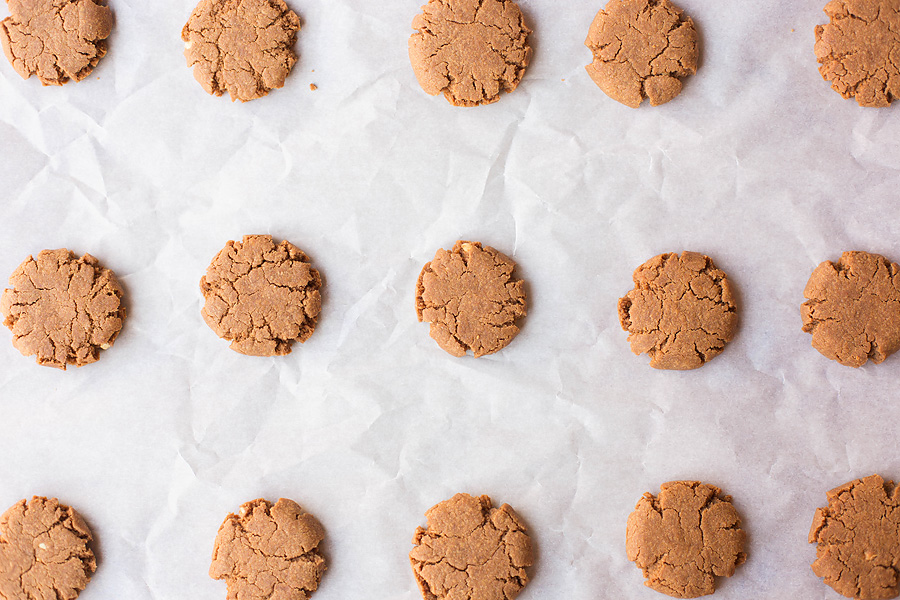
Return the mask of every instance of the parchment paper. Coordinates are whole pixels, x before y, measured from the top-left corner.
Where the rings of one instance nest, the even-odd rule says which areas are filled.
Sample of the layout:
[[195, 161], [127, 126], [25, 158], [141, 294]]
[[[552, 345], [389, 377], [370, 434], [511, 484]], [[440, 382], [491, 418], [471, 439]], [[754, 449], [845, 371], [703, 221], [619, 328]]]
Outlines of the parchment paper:
[[[283, 89], [245, 105], [205, 94], [184, 64], [180, 33], [194, 2], [110, 0], [117, 20], [108, 55], [86, 81], [45, 89], [0, 60], [0, 277], [5, 278], [30, 254], [59, 246], [93, 254], [118, 274], [127, 292], [129, 316], [118, 342], [93, 365], [63, 372], [38, 366], [15, 350], [0, 329], [0, 508], [34, 494], [58, 497], [82, 512], [96, 535], [100, 566], [82, 599], [224, 599], [225, 585], [207, 576], [213, 539], [224, 516], [251, 498], [292, 497], [319, 518], [327, 530], [328, 569], [315, 599], [419, 598], [406, 556], [425, 509], [461, 490], [513, 505], [533, 532], [538, 559], [521, 599], [659, 599], [624, 555], [625, 520], [642, 494], [672, 479], [702, 479], [732, 494], [749, 536], [749, 561], [719, 587], [716, 598], [839, 598], [808, 569], [816, 550], [805, 541], [814, 510], [833, 486], [876, 472], [897, 480], [900, 356], [855, 370], [820, 357], [801, 328], [802, 289], [815, 265], [854, 248], [900, 260], [898, 197], [900, 108], [864, 109], [834, 93], [816, 70], [813, 27], [826, 21], [821, 1], [678, 1], [696, 22], [702, 36], [702, 67], [670, 104], [633, 110], [606, 98], [582, 69], [591, 56], [582, 43], [601, 0], [522, 0], [536, 52], [520, 88], [493, 105], [464, 110], [422, 93], [409, 66], [406, 44], [420, 1], [290, 0], [305, 23], [296, 45], [301, 58]], [[226, 240], [264, 232], [303, 247], [326, 278], [323, 313], [314, 336], [287, 357], [264, 359], [236, 355], [202, 323], [198, 279]], [[696, 372], [658, 372], [631, 352], [616, 318], [616, 300], [630, 289], [632, 270], [656, 253], [687, 249], [707, 253], [730, 275], [740, 298], [739, 334], [720, 356]], [[423, 264], [458, 239], [480, 240], [514, 257], [528, 283], [529, 313], [518, 339], [491, 357], [456, 359], [440, 350], [414, 315], [414, 283]]]

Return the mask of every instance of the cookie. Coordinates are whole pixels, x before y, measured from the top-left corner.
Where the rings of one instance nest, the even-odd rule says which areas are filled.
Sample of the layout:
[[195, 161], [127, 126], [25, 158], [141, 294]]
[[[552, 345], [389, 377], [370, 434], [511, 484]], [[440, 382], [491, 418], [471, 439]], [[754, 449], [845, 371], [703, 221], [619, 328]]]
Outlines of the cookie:
[[98, 361], [100, 350], [109, 348], [114, 342], [122, 327], [126, 314], [122, 290], [113, 272], [101, 266], [96, 258], [88, 254], [78, 258], [67, 249], [41, 251], [36, 259], [31, 256], [16, 269], [8, 281], [13, 289], [6, 289], [0, 297], [0, 313], [5, 318], [4, 323], [13, 333], [13, 345], [25, 356], [35, 355], [38, 364], [65, 369], [67, 364], [81, 366]]
[[493, 507], [489, 496], [474, 497], [467, 494], [456, 494], [453, 498], [439, 503], [426, 512], [427, 528], [418, 527], [413, 538], [414, 547], [409, 556], [413, 573], [425, 600], [451, 600], [471, 598], [481, 600], [513, 600], [528, 582], [527, 568], [534, 564], [531, 541], [520, 518], [509, 505], [504, 504], [498, 509]]
[[241, 243], [231, 241], [216, 255], [200, 282], [200, 288], [205, 300], [201, 313], [207, 324], [219, 337], [231, 341], [231, 349], [243, 354], [255, 356], [272, 356], [289, 354], [294, 341], [304, 342], [313, 334], [321, 308], [320, 289], [322, 282], [319, 272], [311, 266], [309, 257], [300, 249], [286, 241], [276, 245], [270, 235], [245, 235]]
[[732, 339], [736, 323], [736, 306], [729, 282], [724, 272], [716, 268], [711, 259], [705, 255], [686, 251], [679, 255], [675, 253], [664, 253], [649, 260], [635, 270], [633, 276], [635, 288], [618, 301], [618, 310], [621, 327], [629, 333], [628, 339], [634, 354], [646, 353], [651, 357], [650, 366], [655, 368], [681, 370], [698, 368], [720, 353], [727, 342]]
[[679, 8], [667, 0], [610, 0], [606, 7], [598, 12], [591, 25], [585, 43], [593, 55], [593, 62], [585, 68], [595, 83], [611, 98], [633, 108], [638, 108], [646, 97], [654, 107], [667, 102], [678, 96], [682, 88], [681, 78], [696, 73], [698, 65], [698, 37], [691, 18], [685, 16]]
[[827, 492], [828, 506], [816, 509], [808, 538], [809, 543], [817, 543], [817, 557], [811, 569], [837, 592], [847, 597], [865, 600], [894, 598], [900, 594], [900, 581], [897, 574], [900, 569], [900, 489], [891, 481], [886, 482], [877, 474], [850, 482]]
[[419, 321], [430, 322], [430, 335], [442, 349], [455, 356], [462, 357], [470, 350], [478, 357], [496, 352], [509, 344], [519, 331], [516, 320], [526, 315], [526, 301], [523, 281], [511, 277], [516, 263], [492, 247], [484, 247], [478, 242], [458, 241], [450, 252], [440, 248], [431, 262], [425, 264], [418, 278], [416, 289], [416, 309]]
[[89, 75], [107, 51], [107, 39], [111, 32], [113, 21], [112, 13], [108, 7], [95, 0], [6, 0], [11, 16], [0, 22], [0, 43], [9, 61], [18, 73], [25, 79], [35, 73], [43, 85], [61, 85], [72, 79], [79, 81]]
[[830, 19], [830, 24], [816, 26], [814, 50], [822, 77], [831, 83], [832, 88], [846, 98], [855, 97], [860, 106], [875, 107], [888, 106], [895, 98], [900, 97], [900, 61], [897, 57], [900, 52], [900, 7], [895, 0], [830, 0], [823, 9]]
[[691, 598], [715, 593], [715, 576], [732, 576], [737, 566], [746, 560], [744, 549], [745, 535], [730, 496], [725, 495], [715, 486], [695, 481], [674, 481], [661, 485], [658, 498], [647, 492], [639, 501], [627, 521], [626, 540], [627, 556], [643, 571], [646, 585], [657, 591], [678, 598]]
[[870, 359], [877, 364], [883, 361], [900, 347], [900, 267], [877, 254], [855, 251], [843, 253], [837, 264], [826, 260], [814, 270], [804, 290], [804, 296], [808, 299], [801, 307], [804, 331], [812, 334], [812, 344], [821, 354], [844, 365], [860, 367]]
[[238, 514], [229, 514], [221, 526], [216, 537], [209, 574], [212, 578], [226, 580], [229, 599], [250, 600], [306, 600], [317, 588], [325, 568], [325, 560], [317, 548], [324, 538], [324, 530], [319, 522], [292, 500], [281, 498], [274, 505], [262, 498], [243, 504]]
[[520, 8], [513, 0], [429, 0], [411, 24], [416, 31], [409, 39], [409, 56], [413, 70], [422, 89], [430, 95], [442, 93], [452, 105], [467, 107], [496, 102], [502, 91], [511, 92], [517, 87], [533, 54], [526, 37], [532, 32], [525, 24]]
[[30, 502], [20, 501], [0, 516], [0, 600], [73, 600], [84, 590], [96, 568], [96, 559], [90, 547], [92, 538], [89, 528], [77, 512], [53, 499], [34, 496]]
[[297, 59], [293, 49], [300, 26], [299, 17], [281, 0], [200, 0], [182, 31], [182, 38], [185, 43], [184, 53], [189, 67], [193, 67], [194, 77], [208, 93], [219, 96], [227, 91], [233, 100], [249, 101], [267, 95], [271, 89], [281, 88]]

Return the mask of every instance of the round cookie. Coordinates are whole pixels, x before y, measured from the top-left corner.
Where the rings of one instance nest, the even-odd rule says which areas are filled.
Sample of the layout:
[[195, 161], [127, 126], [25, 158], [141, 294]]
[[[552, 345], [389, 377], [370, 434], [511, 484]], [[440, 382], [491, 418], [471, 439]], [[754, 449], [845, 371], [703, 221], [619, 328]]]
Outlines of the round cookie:
[[299, 16], [289, 9], [283, 0], [200, 0], [182, 31], [182, 38], [185, 43], [184, 53], [188, 66], [193, 67], [194, 77], [208, 93], [219, 96], [227, 91], [232, 100], [248, 101], [267, 95], [270, 90], [283, 87], [286, 77], [298, 59], [293, 49], [300, 26]]
[[895, 98], [900, 97], [900, 61], [897, 57], [900, 52], [900, 7], [895, 0], [830, 0], [823, 9], [830, 19], [830, 24], [816, 26], [814, 52], [820, 65], [819, 70], [824, 79], [831, 82], [831, 87], [845, 98], [855, 97], [860, 106], [875, 107], [888, 106]]
[[524, 281], [511, 277], [516, 263], [492, 247], [484, 247], [478, 242], [458, 241], [450, 252], [439, 248], [433, 260], [424, 266], [418, 278], [416, 289], [416, 309], [419, 321], [430, 322], [430, 335], [443, 350], [460, 358], [470, 349], [476, 358], [496, 352], [506, 346], [519, 332], [516, 320], [526, 315]]
[[229, 599], [250, 600], [270, 600], [279, 599], [306, 600], [317, 588], [326, 567], [318, 546], [324, 538], [324, 530], [319, 522], [292, 500], [281, 498], [274, 505], [262, 498], [243, 504], [238, 514], [229, 514], [221, 526], [216, 537], [209, 574], [212, 578], [226, 580]]
[[736, 306], [729, 282], [724, 272], [716, 268], [711, 259], [705, 255], [686, 251], [681, 254], [665, 253], [652, 258], [634, 271], [633, 278], [635, 288], [618, 301], [618, 310], [621, 327], [629, 333], [628, 339], [634, 354], [646, 353], [651, 357], [650, 366], [655, 368], [681, 370], [698, 368], [720, 353], [726, 343], [732, 339], [736, 323]]
[[670, 596], [681, 598], [690, 598], [715, 593], [715, 576], [731, 576], [737, 567], [747, 559], [744, 550], [745, 535], [730, 496], [722, 495], [721, 490], [714, 486], [694, 481], [674, 481], [661, 485], [658, 498], [649, 493], [644, 494], [627, 520], [626, 541], [627, 556], [644, 572], [645, 585]]
[[900, 538], [897, 533], [900, 528], [900, 489], [891, 481], [886, 482], [877, 474], [850, 482], [827, 492], [828, 506], [816, 508], [808, 539], [809, 543], [817, 543], [817, 558], [811, 566], [814, 573], [837, 592], [847, 597], [864, 600], [893, 598], [900, 594], [900, 582], [897, 575], [900, 570]]
[[668, 102], [678, 95], [682, 88], [681, 78], [695, 73], [698, 65], [698, 37], [692, 20], [668, 0], [610, 0], [606, 7], [598, 12], [591, 25], [585, 43], [593, 54], [593, 62], [585, 67], [591, 78], [610, 98], [636, 109], [646, 97], [653, 106]]
[[200, 288], [205, 300], [201, 313], [208, 326], [220, 337], [232, 342], [230, 347], [239, 353], [255, 356], [272, 356], [289, 354], [294, 340], [305, 342], [313, 333], [321, 307], [320, 289], [322, 282], [319, 272], [311, 266], [309, 257], [298, 248], [285, 240], [276, 246], [270, 235], [249, 235], [243, 237], [242, 243], [231, 241], [216, 255], [200, 282]]
[[883, 361], [900, 347], [900, 267], [877, 254], [855, 251], [843, 253], [837, 264], [826, 260], [814, 270], [804, 290], [804, 296], [808, 299], [801, 307], [804, 331], [812, 334], [812, 344], [821, 354], [846, 366], [860, 367], [870, 359], [877, 364]]
[[111, 33], [113, 18], [110, 9], [94, 0], [6, 0], [11, 16], [0, 22], [0, 43], [9, 61], [20, 75], [27, 80], [34, 73], [44, 85], [61, 85], [72, 79], [78, 81], [88, 76], [107, 51], [107, 39]]
[[0, 599], [74, 600], [87, 585], [96, 568], [96, 559], [90, 547], [92, 538], [89, 528], [75, 510], [52, 499], [34, 496], [30, 502], [20, 501], [0, 516]]
[[408, 45], [411, 64], [420, 86], [430, 95], [442, 93], [452, 105], [468, 107], [496, 102], [501, 91], [511, 92], [517, 87], [531, 58], [532, 52], [526, 37], [532, 32], [525, 24], [520, 8], [513, 0], [430, 0], [412, 22], [412, 28], [418, 31], [410, 36]]
[[97, 361], [101, 349], [107, 349], [113, 344], [121, 329], [125, 318], [125, 309], [122, 290], [113, 272], [100, 266], [96, 258], [88, 254], [78, 258], [67, 249], [41, 251], [36, 259], [30, 256], [14, 272], [8, 280], [13, 289], [6, 289], [0, 297], [0, 313], [5, 318], [4, 323], [13, 333], [13, 345], [25, 356], [35, 355], [38, 364], [55, 367], [65, 370], [67, 363], [81, 366]]
[[513, 600], [528, 582], [526, 568], [534, 564], [531, 541], [520, 518], [508, 504], [494, 509], [488, 496], [473, 497], [467, 494], [456, 494], [453, 498], [439, 503], [426, 512], [427, 528], [418, 527], [413, 538], [414, 547], [409, 556], [414, 575], [425, 600], [451, 600], [467, 598], [482, 600]]

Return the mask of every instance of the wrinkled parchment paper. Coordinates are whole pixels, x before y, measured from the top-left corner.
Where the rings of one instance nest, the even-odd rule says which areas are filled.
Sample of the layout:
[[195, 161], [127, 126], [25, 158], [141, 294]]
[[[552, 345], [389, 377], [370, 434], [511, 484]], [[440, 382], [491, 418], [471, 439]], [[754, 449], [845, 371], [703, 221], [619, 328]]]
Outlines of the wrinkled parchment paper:
[[[819, 75], [812, 48], [824, 1], [679, 2], [699, 26], [702, 64], [677, 99], [661, 107], [631, 110], [604, 96], [583, 71], [591, 56], [582, 43], [600, 1], [521, 0], [533, 33], [534, 58], [518, 90], [492, 105], [463, 110], [421, 92], [410, 69], [405, 45], [420, 1], [290, 0], [304, 24], [297, 42], [300, 60], [283, 89], [244, 105], [205, 94], [184, 64], [180, 31], [194, 3], [110, 0], [117, 20], [108, 55], [86, 81], [45, 89], [0, 61], [0, 275], [4, 280], [27, 255], [58, 246], [93, 254], [118, 274], [127, 292], [129, 317], [116, 345], [95, 364], [61, 373], [18, 354], [0, 328], [0, 507], [35, 494], [58, 497], [82, 512], [98, 539], [99, 568], [83, 599], [223, 599], [226, 585], [207, 576], [213, 538], [226, 514], [252, 498], [293, 497], [325, 524], [328, 566], [316, 599], [419, 598], [406, 556], [425, 509], [461, 490], [515, 506], [533, 532], [538, 559], [521, 599], [659, 599], [624, 555], [625, 520], [642, 493], [674, 479], [704, 479], [733, 495], [748, 533], [748, 562], [720, 586], [717, 598], [838, 598], [808, 569], [816, 551], [805, 541], [814, 510], [832, 487], [874, 472], [899, 479], [900, 356], [855, 370], [820, 357], [799, 327], [803, 287], [814, 266], [851, 248], [900, 259], [898, 200], [900, 108], [863, 109], [832, 91]], [[264, 232], [304, 248], [325, 277], [323, 312], [315, 335], [286, 358], [252, 358], [235, 354], [202, 323], [198, 282], [208, 263], [227, 240]], [[631, 352], [617, 321], [616, 300], [631, 288], [631, 271], [656, 253], [686, 249], [707, 253], [731, 276], [740, 301], [739, 333], [720, 356], [696, 372], [658, 372]], [[516, 341], [491, 357], [455, 359], [439, 349], [414, 315], [414, 286], [423, 263], [458, 239], [480, 240], [514, 257], [528, 282], [529, 314]]]

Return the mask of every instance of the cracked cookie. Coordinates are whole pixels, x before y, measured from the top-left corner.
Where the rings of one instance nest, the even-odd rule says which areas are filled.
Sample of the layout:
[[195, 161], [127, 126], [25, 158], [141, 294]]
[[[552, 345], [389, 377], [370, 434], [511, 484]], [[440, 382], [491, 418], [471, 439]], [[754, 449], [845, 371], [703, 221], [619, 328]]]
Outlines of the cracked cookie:
[[430, 0], [413, 20], [412, 27], [418, 31], [409, 38], [409, 57], [415, 74], [422, 89], [430, 95], [442, 93], [452, 105], [467, 107], [497, 102], [501, 91], [513, 92], [521, 80], [532, 54], [526, 38], [532, 32], [525, 24], [520, 8], [513, 0]]
[[823, 9], [830, 19], [830, 24], [816, 26], [814, 52], [820, 65], [819, 70], [824, 79], [831, 82], [831, 87], [845, 98], [855, 97], [860, 106], [871, 107], [887, 106], [900, 95], [900, 5], [894, 0], [831, 0]]
[[95, 557], [90, 547], [92, 536], [85, 522], [75, 510], [52, 499], [34, 496], [30, 502], [20, 501], [0, 516], [0, 600], [74, 600], [87, 585], [96, 568]]
[[808, 299], [801, 307], [804, 331], [812, 334], [812, 344], [821, 354], [846, 366], [860, 367], [870, 359], [877, 364], [883, 361], [900, 347], [900, 267], [877, 254], [855, 251], [843, 252], [838, 264], [826, 260], [814, 270], [804, 290], [804, 296]]
[[897, 575], [900, 570], [900, 538], [897, 533], [900, 528], [900, 489], [891, 481], [886, 482], [877, 474], [850, 482], [827, 492], [828, 506], [816, 509], [808, 539], [809, 543], [817, 543], [817, 558], [811, 566], [814, 573], [837, 592], [847, 597], [864, 600], [893, 598], [900, 594], [900, 582]]
[[516, 263], [493, 248], [476, 242], [458, 241], [450, 252], [439, 248], [433, 260], [424, 266], [418, 278], [416, 289], [416, 309], [419, 321], [430, 322], [430, 335], [443, 350], [461, 358], [469, 349], [477, 357], [496, 352], [509, 344], [519, 331], [516, 320], [526, 315], [524, 281], [511, 277]]
[[107, 52], [107, 39], [111, 33], [113, 18], [109, 8], [93, 0], [6, 0], [11, 16], [0, 22], [0, 43], [9, 61], [18, 73], [26, 80], [34, 73], [44, 85], [61, 85], [72, 79], [79, 81], [89, 74]]
[[691, 18], [685, 16], [680, 9], [667, 0], [610, 0], [606, 7], [598, 12], [591, 25], [585, 43], [593, 55], [593, 62], [585, 68], [595, 83], [611, 98], [633, 108], [638, 108], [646, 97], [654, 107], [667, 102], [678, 96], [682, 88], [681, 78], [696, 73], [698, 62], [698, 37]]
[[745, 562], [746, 556], [743, 550], [745, 538], [740, 519], [729, 497], [715, 486], [694, 481], [675, 481], [661, 484], [659, 496], [655, 497], [648, 492], [640, 499], [627, 521], [626, 540], [627, 556], [643, 571], [646, 585], [657, 591], [678, 598], [691, 598], [715, 593], [715, 576], [732, 576], [737, 566]]
[[122, 290], [113, 272], [100, 266], [96, 258], [88, 254], [78, 258], [67, 249], [41, 251], [36, 259], [31, 256], [16, 269], [8, 281], [13, 289], [6, 289], [0, 297], [0, 313], [5, 318], [4, 323], [13, 333], [13, 345], [25, 356], [35, 355], [38, 364], [65, 369], [67, 364], [81, 366], [97, 361], [101, 349], [107, 349], [113, 344], [121, 329], [125, 318], [125, 309]]
[[533, 564], [531, 541], [520, 518], [509, 505], [504, 504], [498, 509], [493, 507], [489, 496], [474, 497], [467, 494], [456, 494], [453, 498], [439, 503], [426, 512], [427, 528], [418, 527], [413, 538], [414, 548], [409, 555], [413, 573], [425, 600], [451, 600], [467, 598], [482, 600], [513, 600], [529, 580], [525, 569]]
[[325, 560], [317, 548], [324, 538], [324, 530], [319, 522], [292, 500], [281, 498], [274, 505], [262, 498], [243, 504], [237, 514], [229, 514], [221, 526], [216, 537], [209, 574], [212, 578], [226, 580], [229, 599], [252, 600], [273, 600], [277, 599], [306, 600], [317, 588], [325, 568]]
[[298, 248], [285, 240], [276, 246], [270, 235], [245, 235], [241, 243], [231, 241], [216, 255], [199, 285], [205, 300], [201, 313], [207, 324], [219, 337], [231, 341], [230, 348], [242, 354], [257, 356], [272, 356], [289, 354], [294, 341], [305, 342], [313, 333], [321, 307], [320, 289], [322, 282], [319, 272], [311, 266], [309, 257]]
[[248, 101], [267, 95], [270, 90], [282, 87], [287, 76], [298, 59], [293, 49], [300, 26], [299, 17], [281, 0], [200, 0], [182, 31], [182, 38], [185, 43], [184, 53], [188, 66], [193, 67], [194, 77], [208, 93], [219, 96], [227, 91], [232, 100]]
[[711, 259], [705, 255], [686, 251], [679, 255], [675, 253], [664, 253], [649, 260], [635, 270], [633, 276], [635, 288], [617, 302], [621, 327], [629, 333], [628, 339], [634, 354], [646, 353], [651, 357], [650, 366], [659, 369], [684, 370], [698, 368], [720, 353], [733, 336], [736, 322], [736, 306], [729, 282], [724, 272], [716, 268]]

